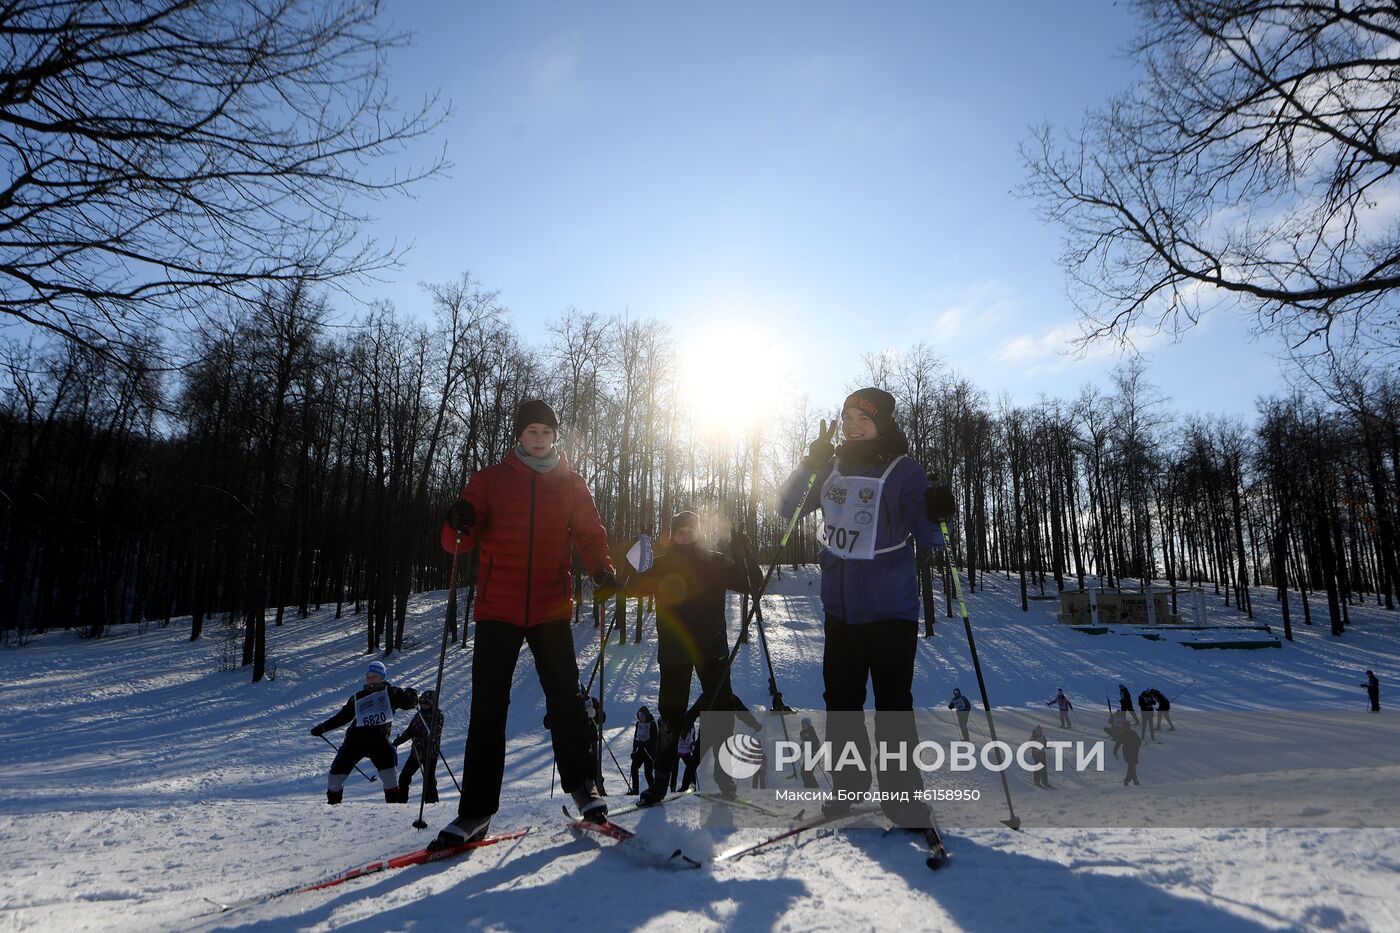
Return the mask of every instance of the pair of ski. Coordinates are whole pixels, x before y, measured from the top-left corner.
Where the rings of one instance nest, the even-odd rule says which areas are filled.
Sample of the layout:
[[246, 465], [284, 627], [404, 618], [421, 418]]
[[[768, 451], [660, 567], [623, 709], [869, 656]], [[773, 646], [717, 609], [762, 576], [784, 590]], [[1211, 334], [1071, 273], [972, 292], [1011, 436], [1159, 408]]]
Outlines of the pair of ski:
[[287, 895], [306, 893], [336, 886], [360, 877], [465, 855], [473, 850], [493, 845], [500, 842], [518, 839], [529, 833], [530, 829], [526, 829], [487, 835], [482, 838], [447, 848], [432, 850], [424, 848], [389, 857], [351, 868], [317, 882], [293, 886], [272, 892], [258, 895], [227, 903], [218, 902], [208, 898], [203, 899], [215, 906], [218, 913], [236, 910], [270, 901]]
[[[716, 862], [733, 861], [764, 850], [776, 844], [796, 837], [804, 833], [849, 820], [878, 813], [878, 808], [862, 807], [839, 813], [819, 816], [795, 823], [787, 829], [754, 842], [733, 847], [714, 857]], [[925, 861], [926, 867], [936, 871], [947, 863], [949, 856], [937, 828], [932, 826], [920, 831], [930, 852]]]

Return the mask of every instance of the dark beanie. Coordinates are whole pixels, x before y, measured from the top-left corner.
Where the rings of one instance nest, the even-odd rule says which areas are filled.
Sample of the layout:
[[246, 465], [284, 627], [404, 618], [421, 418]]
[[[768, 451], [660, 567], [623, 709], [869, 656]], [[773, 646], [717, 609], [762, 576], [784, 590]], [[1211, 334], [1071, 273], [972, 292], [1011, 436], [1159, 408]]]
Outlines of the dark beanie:
[[672, 518], [670, 525], [670, 529], [672, 536], [681, 528], [687, 526], [698, 529], [699, 523], [699, 517], [696, 513], [687, 510], [679, 513]]
[[517, 408], [514, 419], [514, 437], [518, 440], [528, 425], [537, 423], [547, 425], [557, 432], [559, 425], [558, 417], [552, 407], [542, 400], [535, 399], [524, 402]]
[[843, 411], [848, 408], [854, 408], [863, 412], [875, 423], [878, 434], [883, 437], [890, 435], [895, 426], [894, 418], [895, 398], [890, 394], [876, 387], [868, 387], [857, 390], [847, 397], [843, 404]]

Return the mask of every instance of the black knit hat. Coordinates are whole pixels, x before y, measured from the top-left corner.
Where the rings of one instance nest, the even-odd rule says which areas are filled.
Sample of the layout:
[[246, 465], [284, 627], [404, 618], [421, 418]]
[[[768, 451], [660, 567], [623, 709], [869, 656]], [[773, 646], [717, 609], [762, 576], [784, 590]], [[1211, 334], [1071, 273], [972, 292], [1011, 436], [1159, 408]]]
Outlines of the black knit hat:
[[868, 387], [857, 390], [847, 397], [841, 409], [854, 408], [863, 412], [875, 423], [878, 434], [882, 437], [888, 436], [895, 427], [894, 417], [895, 399], [891, 394], [875, 387]]
[[699, 523], [699, 517], [696, 513], [687, 510], [679, 513], [672, 518], [670, 525], [670, 531], [673, 536], [682, 527], [689, 527], [698, 529]]
[[535, 399], [524, 402], [518, 406], [514, 418], [514, 437], [518, 440], [528, 425], [533, 424], [545, 424], [558, 432], [559, 422], [557, 415], [552, 407], [543, 400]]

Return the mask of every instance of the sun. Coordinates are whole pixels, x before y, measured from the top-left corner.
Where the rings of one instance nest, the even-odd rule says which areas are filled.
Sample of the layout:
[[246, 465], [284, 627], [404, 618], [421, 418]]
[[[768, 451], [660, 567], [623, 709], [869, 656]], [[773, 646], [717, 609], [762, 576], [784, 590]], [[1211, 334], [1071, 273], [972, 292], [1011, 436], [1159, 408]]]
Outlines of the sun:
[[777, 339], [759, 327], [740, 321], [723, 321], [706, 326], [699, 334], [686, 340], [680, 355], [680, 400], [699, 430], [735, 437], [743, 435], [778, 411], [791, 386], [791, 370], [786, 353]]

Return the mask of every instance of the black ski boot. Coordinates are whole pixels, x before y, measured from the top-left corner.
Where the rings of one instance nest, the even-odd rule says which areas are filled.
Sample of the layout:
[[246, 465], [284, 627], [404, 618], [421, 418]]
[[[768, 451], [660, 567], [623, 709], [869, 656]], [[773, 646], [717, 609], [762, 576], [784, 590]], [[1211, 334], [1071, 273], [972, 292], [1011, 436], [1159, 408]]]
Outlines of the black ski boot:
[[343, 790], [328, 790], [326, 791], [328, 804], [333, 806], [341, 803], [343, 798]]
[[671, 779], [671, 775], [663, 773], [657, 773], [655, 782], [648, 787], [639, 797], [639, 805], [644, 807], [655, 805], [665, 799]]
[[426, 846], [428, 851], [436, 851], [460, 846], [466, 843], [478, 840], [485, 836], [489, 830], [491, 815], [479, 817], [467, 817], [459, 816], [440, 831], [437, 837]]
[[596, 782], [592, 778], [588, 778], [577, 788], [571, 792], [571, 796], [582, 818], [594, 822], [605, 822], [607, 818], [607, 802], [598, 794]]

